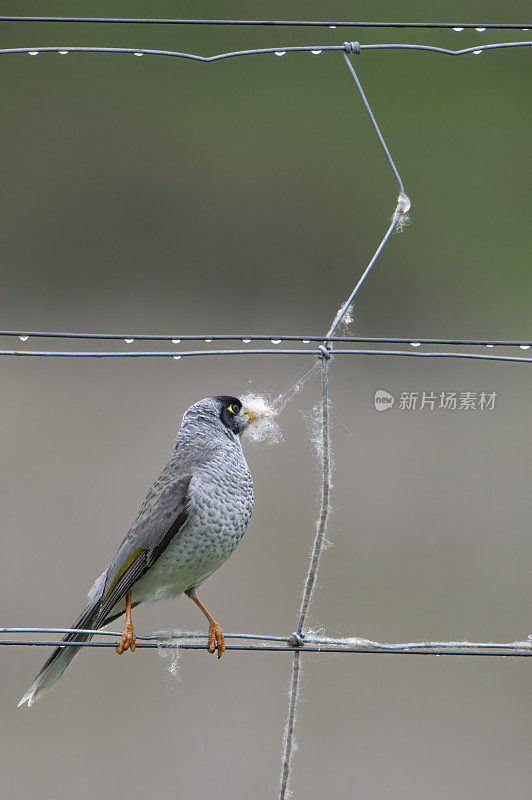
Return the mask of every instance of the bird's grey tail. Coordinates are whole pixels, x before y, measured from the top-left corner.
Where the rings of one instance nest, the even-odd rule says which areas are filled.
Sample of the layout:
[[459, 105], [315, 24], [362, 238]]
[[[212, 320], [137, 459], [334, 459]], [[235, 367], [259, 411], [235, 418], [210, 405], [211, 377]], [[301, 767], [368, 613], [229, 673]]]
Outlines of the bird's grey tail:
[[[18, 704], [20, 706], [27, 703], [29, 708], [49, 691], [61, 676], [80, 648], [72, 644], [56, 648]], [[73, 623], [72, 628], [86, 629], [91, 628], [97, 621], [100, 602], [96, 601], [89, 604], [77, 620]], [[68, 633], [63, 637], [62, 642], [85, 642], [92, 638], [92, 634], [80, 633]]]

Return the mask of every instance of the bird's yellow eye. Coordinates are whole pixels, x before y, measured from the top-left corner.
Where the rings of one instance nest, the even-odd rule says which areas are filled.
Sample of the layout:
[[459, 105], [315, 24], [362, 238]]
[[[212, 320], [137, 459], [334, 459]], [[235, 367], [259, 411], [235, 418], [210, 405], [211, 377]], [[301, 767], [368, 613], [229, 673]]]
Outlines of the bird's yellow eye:
[[228, 411], [235, 415], [238, 414], [239, 410], [236, 404], [232, 404], [228, 406]]

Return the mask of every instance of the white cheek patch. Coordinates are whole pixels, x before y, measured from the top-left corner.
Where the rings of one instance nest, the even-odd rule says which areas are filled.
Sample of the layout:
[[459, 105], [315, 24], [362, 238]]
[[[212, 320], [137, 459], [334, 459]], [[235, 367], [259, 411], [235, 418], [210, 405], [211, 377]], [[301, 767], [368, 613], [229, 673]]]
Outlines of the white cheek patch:
[[279, 442], [282, 438], [282, 433], [273, 415], [272, 417], [272, 410], [266, 399], [257, 394], [250, 393], [241, 397], [242, 402], [252, 413], [255, 417], [248, 425], [244, 431], [243, 436], [246, 440], [250, 440], [255, 443], [264, 442], [271, 444]]

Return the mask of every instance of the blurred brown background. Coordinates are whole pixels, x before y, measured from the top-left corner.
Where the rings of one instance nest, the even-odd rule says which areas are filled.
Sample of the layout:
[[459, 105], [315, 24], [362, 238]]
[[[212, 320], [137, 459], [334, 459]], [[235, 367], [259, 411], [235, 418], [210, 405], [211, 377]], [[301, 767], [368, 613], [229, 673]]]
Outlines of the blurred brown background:
[[[340, 54], [249, 58], [208, 65], [162, 58], [73, 55], [4, 56], [0, 63], [2, 108], [1, 327], [114, 332], [323, 333], [376, 247], [395, 204], [396, 188]], [[529, 367], [515, 364], [343, 357], [331, 369], [335, 463], [334, 513], [310, 622], [328, 632], [382, 640], [463, 639], [506, 641], [527, 638], [530, 626]], [[367, 53], [354, 62], [413, 202], [412, 226], [391, 241], [358, 298], [353, 334], [530, 338], [530, 80], [532, 51], [524, 48], [455, 59], [417, 52]], [[250, 385], [277, 395], [306, 364], [305, 358], [233, 358], [221, 359], [75, 361], [25, 359], [1, 361], [2, 487], [0, 625], [69, 625], [78, 614], [92, 581], [106, 567], [156, 472], [168, 456], [183, 410], [203, 395], [243, 392]], [[227, 653], [220, 664], [202, 652], [183, 652], [180, 684], [166, 686], [166, 664], [153, 650], [119, 658], [111, 651], [82, 651], [52, 694], [30, 712], [15, 705], [46, 656], [45, 650], [2, 648], [0, 784], [6, 798], [108, 797], [275, 798], [291, 658], [288, 654]], [[305, 659], [293, 787], [297, 797], [434, 800], [452, 797], [530, 797], [530, 663], [525, 660], [308, 655]], [[227, 630], [291, 633], [295, 623], [317, 509], [318, 472], [302, 414], [320, 397], [316, 380], [308, 385], [280, 418], [284, 443], [247, 449], [256, 484], [256, 510], [247, 535], [235, 555], [205, 586], [201, 597]], [[75, 44], [167, 48], [207, 54], [258, 46], [397, 41], [459, 46], [532, 37], [531, 33], [27, 25], [3, 23], [2, 47]], [[49, 2], [2, 2], [2, 13], [206, 17], [339, 18], [513, 22], [531, 16], [526, 2], [368, 3], [240, 3]], [[378, 387], [392, 391], [497, 391], [493, 412], [374, 412], [372, 395]], [[201, 627], [204, 619], [187, 599], [138, 609], [136, 631]], [[6, 339], [3, 347], [43, 345]]]

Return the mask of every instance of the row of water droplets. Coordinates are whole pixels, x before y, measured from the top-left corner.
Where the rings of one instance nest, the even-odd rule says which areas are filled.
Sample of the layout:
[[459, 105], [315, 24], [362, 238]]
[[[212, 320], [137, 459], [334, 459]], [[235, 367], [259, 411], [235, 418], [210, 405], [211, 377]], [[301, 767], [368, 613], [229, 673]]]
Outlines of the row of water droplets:
[[[28, 51], [28, 55], [33, 56], [37, 56], [42, 51], [36, 50], [30, 50], [32, 51]], [[65, 55], [69, 54], [70, 51], [67, 49], [64, 49], [56, 51], [59, 55]], [[141, 52], [134, 52], [133, 55], [137, 57], [141, 57], [145, 55], [145, 53]]]
[[[29, 334], [21, 334], [17, 337], [23, 342], [27, 342], [30, 338]], [[273, 338], [268, 341], [275, 345], [281, 344], [283, 340], [282, 338]], [[134, 337], [126, 337], [123, 341], [128, 344], [132, 344], [136, 341]], [[416, 348], [421, 346], [422, 342], [413, 341], [409, 343], [411, 347]], [[253, 341], [253, 337], [246, 338], [241, 338], [241, 343], [248, 344]], [[172, 344], [180, 344], [182, 340], [179, 338], [171, 338], [170, 340]], [[300, 342], [303, 344], [311, 344], [311, 339], [300, 338]], [[522, 344], [518, 347], [523, 350], [531, 349], [529, 344]], [[212, 338], [205, 338], [202, 340], [206, 343], [211, 343], [215, 340]], [[485, 347], [490, 348], [494, 348], [496, 344], [486, 344]], [[173, 356], [174, 359], [178, 359], [182, 356]], [[263, 338], [257, 341], [264, 341]]]
[[[27, 342], [30, 338], [29, 334], [21, 334], [17, 337], [23, 342]], [[123, 341], [127, 344], [131, 344], [135, 342], [135, 337], [126, 337]], [[176, 345], [180, 344], [182, 340], [179, 338], [170, 338], [171, 343]], [[277, 339], [271, 338], [270, 342], [276, 345], [281, 344], [283, 338]], [[241, 339], [242, 343], [247, 344], [251, 343], [254, 339], [245, 337]], [[308, 339], [301, 339], [301, 344], [310, 344], [312, 340]], [[212, 343], [214, 338], [205, 338], [202, 340], [206, 343]], [[179, 360], [183, 357], [180, 355], [174, 355], [171, 357], [175, 360]]]
[[[287, 51], [280, 50], [275, 52], [275, 55], [281, 57], [286, 55]], [[318, 55], [324, 52], [320, 49], [311, 50], [312, 55]], [[456, 32], [460, 32], [464, 31], [464, 27], [453, 27], [452, 30]], [[485, 32], [487, 28], [483, 27], [477, 27], [474, 29], [478, 32]], [[474, 50], [472, 54], [478, 55], [482, 53], [482, 50]], [[529, 28], [522, 28], [521, 31], [529, 31]], [[328, 27], [332, 29], [338, 27], [334, 25]]]
[[[275, 51], [275, 55], [279, 57], [286, 55], [287, 51], [283, 50]], [[39, 55], [40, 50], [32, 50], [28, 51], [28, 55], [33, 56]], [[322, 53], [322, 49], [313, 49], [309, 52], [314, 55], [318, 55]], [[462, 32], [466, 29], [463, 27], [457, 26], [452, 28], [453, 31], [458, 32]], [[70, 51], [67, 49], [57, 50], [59, 55], [67, 55]], [[478, 32], [485, 32], [487, 28], [479, 26], [473, 29]], [[141, 57], [146, 54], [142, 52], [133, 52], [134, 57]], [[472, 54], [479, 55], [484, 51], [482, 50], [474, 50]], [[530, 31], [530, 28], [525, 27], [520, 30], [526, 32]], [[329, 29], [336, 29], [337, 25], [329, 25]]]

